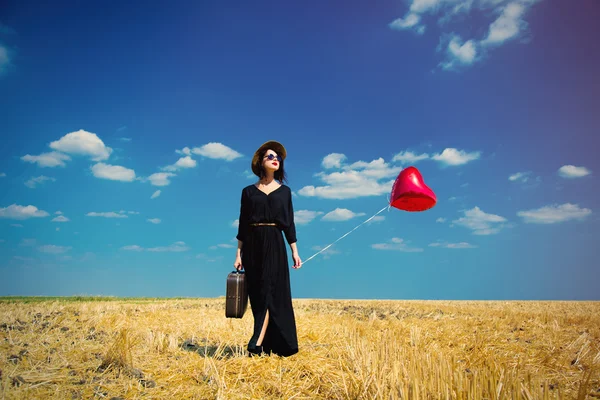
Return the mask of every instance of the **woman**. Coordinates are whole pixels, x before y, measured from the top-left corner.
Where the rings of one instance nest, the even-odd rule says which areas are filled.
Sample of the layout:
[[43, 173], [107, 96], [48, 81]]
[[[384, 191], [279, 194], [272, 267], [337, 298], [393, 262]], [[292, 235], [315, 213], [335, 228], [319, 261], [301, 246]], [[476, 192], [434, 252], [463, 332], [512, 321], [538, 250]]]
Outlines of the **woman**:
[[282, 144], [275, 141], [268, 141], [258, 148], [252, 160], [252, 171], [259, 177], [259, 181], [242, 189], [238, 234], [238, 247], [234, 267], [238, 270], [244, 269], [247, 278], [249, 298], [254, 319], [253, 334], [248, 344], [249, 355], [274, 353], [283, 356], [289, 356], [298, 352], [298, 346], [294, 312], [292, 305], [288, 259], [284, 236], [291, 249], [295, 269], [300, 268], [302, 263], [297, 248], [291, 191], [289, 187], [283, 184], [286, 179], [284, 167], [286, 151]]

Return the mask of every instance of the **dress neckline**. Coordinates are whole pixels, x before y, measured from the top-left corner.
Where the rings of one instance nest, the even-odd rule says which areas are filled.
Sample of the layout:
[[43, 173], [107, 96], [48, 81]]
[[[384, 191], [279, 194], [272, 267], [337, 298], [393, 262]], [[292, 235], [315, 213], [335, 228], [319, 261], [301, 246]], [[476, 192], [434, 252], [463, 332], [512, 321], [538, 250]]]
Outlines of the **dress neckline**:
[[275, 189], [268, 193], [265, 192], [259, 188], [257, 188], [259, 187], [255, 184], [252, 185], [260, 192], [267, 196], [268, 196], [273, 193], [280, 189], [284, 185], [282, 184], [281, 184]]

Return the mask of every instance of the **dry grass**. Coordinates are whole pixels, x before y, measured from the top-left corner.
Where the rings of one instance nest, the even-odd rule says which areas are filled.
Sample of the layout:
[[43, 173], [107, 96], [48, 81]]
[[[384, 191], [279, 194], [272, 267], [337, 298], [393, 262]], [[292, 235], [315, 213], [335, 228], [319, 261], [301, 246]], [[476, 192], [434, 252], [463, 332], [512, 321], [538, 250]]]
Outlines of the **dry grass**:
[[301, 352], [291, 357], [246, 357], [245, 346], [251, 334], [252, 322], [250, 309], [242, 320], [224, 318], [224, 299], [162, 300], [59, 301], [51, 300], [37, 302], [0, 302], [0, 398], [70, 398], [253, 399], [277, 398], [294, 399], [588, 399], [600, 398], [600, 302], [366, 301], [294, 300]]

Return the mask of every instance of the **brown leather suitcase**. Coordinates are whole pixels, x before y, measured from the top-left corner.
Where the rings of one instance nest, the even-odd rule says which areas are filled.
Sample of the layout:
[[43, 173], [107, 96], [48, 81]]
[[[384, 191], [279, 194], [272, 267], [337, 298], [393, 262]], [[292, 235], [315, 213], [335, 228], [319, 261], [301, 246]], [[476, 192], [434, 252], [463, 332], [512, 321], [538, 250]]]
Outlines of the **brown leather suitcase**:
[[226, 294], [226, 318], [242, 318], [247, 308], [248, 302], [248, 298], [246, 277], [244, 272], [236, 271], [230, 272], [227, 277]]

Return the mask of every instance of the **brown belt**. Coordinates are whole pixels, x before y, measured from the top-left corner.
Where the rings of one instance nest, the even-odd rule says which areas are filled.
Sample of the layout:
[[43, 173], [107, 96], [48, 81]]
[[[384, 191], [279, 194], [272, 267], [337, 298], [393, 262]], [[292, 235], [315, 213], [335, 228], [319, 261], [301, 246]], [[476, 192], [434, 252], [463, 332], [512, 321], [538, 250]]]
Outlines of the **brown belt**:
[[251, 223], [250, 226], [277, 226], [277, 224], [275, 223]]

